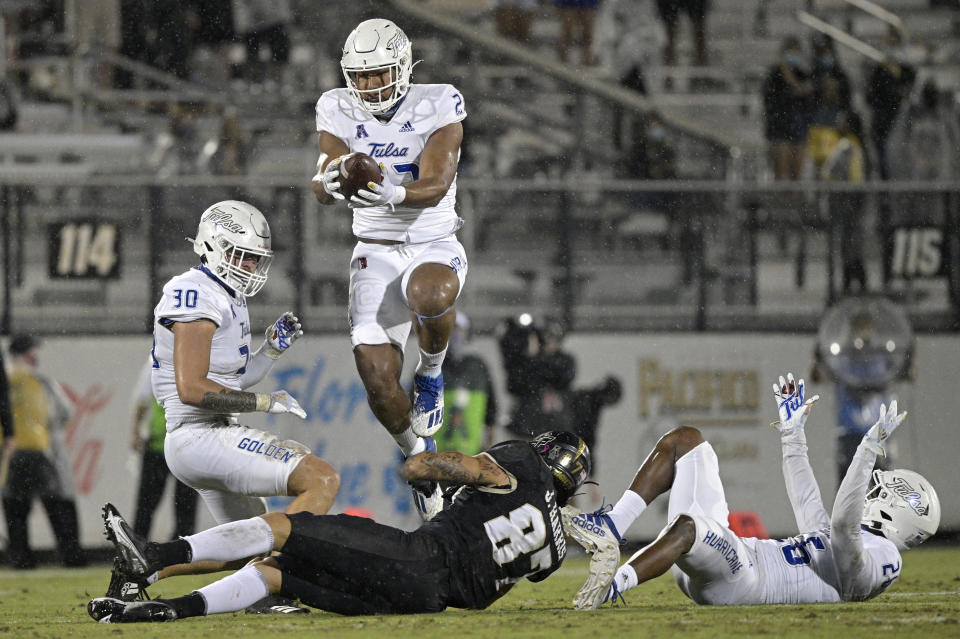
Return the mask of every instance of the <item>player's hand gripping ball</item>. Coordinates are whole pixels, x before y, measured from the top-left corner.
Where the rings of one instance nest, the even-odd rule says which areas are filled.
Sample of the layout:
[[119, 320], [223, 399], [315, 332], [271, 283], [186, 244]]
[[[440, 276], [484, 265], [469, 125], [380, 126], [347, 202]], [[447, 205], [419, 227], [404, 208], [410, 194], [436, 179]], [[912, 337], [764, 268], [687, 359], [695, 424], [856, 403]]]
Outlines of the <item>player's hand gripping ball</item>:
[[349, 201], [360, 190], [366, 190], [369, 182], [381, 184], [384, 179], [379, 165], [374, 158], [364, 153], [357, 152], [346, 155], [339, 164], [339, 177], [340, 191]]

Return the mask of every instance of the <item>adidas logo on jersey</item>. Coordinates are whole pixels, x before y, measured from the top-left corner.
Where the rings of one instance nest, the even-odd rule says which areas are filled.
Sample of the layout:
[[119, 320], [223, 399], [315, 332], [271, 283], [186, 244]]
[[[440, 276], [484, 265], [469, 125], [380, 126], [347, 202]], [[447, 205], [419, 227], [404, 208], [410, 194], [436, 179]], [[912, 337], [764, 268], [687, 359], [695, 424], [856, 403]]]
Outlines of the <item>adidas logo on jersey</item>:
[[403, 133], [404, 132], [415, 132], [415, 130], [409, 121], [407, 121], [399, 130], [399, 132]]

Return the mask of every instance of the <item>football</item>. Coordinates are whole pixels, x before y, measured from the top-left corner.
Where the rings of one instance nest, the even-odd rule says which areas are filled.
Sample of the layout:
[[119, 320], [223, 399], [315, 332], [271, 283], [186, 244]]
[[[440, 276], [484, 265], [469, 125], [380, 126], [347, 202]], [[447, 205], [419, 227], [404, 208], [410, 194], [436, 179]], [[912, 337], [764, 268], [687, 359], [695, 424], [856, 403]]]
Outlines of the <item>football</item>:
[[347, 156], [340, 164], [340, 191], [348, 200], [361, 189], [365, 189], [368, 182], [382, 183], [383, 177], [379, 164], [369, 155], [358, 151]]

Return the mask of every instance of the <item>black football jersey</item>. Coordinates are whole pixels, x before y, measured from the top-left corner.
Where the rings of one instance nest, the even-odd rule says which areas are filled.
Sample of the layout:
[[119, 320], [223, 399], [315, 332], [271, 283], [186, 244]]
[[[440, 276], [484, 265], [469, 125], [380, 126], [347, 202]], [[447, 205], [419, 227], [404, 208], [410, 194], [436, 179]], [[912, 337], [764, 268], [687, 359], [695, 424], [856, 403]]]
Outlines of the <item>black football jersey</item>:
[[539, 582], [557, 569], [565, 556], [566, 546], [551, 472], [541, 458], [526, 441], [508, 441], [496, 445], [484, 452], [515, 479], [515, 485], [507, 488], [466, 487], [460, 491], [452, 505], [423, 526], [420, 530], [433, 535], [446, 551], [451, 580], [449, 605], [462, 608], [484, 608], [508, 591], [517, 582], [524, 578]]

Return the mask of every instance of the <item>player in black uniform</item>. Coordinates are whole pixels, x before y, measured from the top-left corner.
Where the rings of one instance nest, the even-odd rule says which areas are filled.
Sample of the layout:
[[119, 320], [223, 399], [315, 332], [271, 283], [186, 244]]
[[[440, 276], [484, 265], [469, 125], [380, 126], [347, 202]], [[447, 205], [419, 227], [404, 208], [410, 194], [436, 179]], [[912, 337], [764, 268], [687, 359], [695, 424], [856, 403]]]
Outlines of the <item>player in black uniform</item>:
[[524, 578], [540, 582], [559, 567], [567, 551], [559, 510], [590, 474], [590, 453], [585, 443], [571, 432], [542, 433], [530, 442], [512, 441], [501, 443], [472, 457], [456, 452], [426, 452], [408, 458], [400, 473], [409, 482], [446, 482], [459, 487], [451, 505], [412, 533], [349, 515], [284, 514], [276, 512], [242, 521], [228, 523], [179, 540], [160, 544], [141, 541], [109, 504], [105, 509], [107, 530], [129, 572], [145, 576], [166, 565], [196, 561], [235, 561], [279, 550], [279, 554], [246, 566], [230, 576], [183, 597], [131, 603], [105, 597], [91, 600], [87, 612], [100, 622], [170, 621], [179, 618], [240, 610], [269, 593], [278, 593], [314, 607], [342, 614], [414, 613], [439, 612], [448, 607], [483, 609]]

